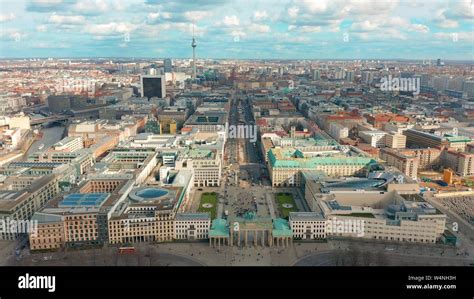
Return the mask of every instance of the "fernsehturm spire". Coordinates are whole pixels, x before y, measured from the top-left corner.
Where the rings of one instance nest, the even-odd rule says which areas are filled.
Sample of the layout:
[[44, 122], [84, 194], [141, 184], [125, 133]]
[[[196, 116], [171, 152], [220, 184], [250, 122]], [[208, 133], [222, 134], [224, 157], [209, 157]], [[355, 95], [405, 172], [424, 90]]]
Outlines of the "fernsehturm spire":
[[195, 79], [196, 77], [196, 66], [195, 53], [195, 49], [197, 45], [196, 42], [194, 34], [194, 22], [193, 24], [193, 36], [192, 40], [193, 56], [192, 66], [193, 68], [192, 79]]

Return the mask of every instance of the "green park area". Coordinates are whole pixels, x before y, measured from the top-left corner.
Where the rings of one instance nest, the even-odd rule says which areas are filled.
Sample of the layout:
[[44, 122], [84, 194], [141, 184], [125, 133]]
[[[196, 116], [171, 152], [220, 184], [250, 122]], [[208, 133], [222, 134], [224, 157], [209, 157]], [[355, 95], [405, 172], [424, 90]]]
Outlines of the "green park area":
[[211, 217], [211, 219], [215, 219], [217, 215], [218, 194], [214, 192], [210, 193], [204, 193], [202, 194], [198, 210], [198, 212], [206, 212], [210, 213]]
[[292, 194], [290, 193], [277, 193], [276, 198], [281, 215], [282, 218], [288, 218], [290, 212], [294, 212], [298, 211]]

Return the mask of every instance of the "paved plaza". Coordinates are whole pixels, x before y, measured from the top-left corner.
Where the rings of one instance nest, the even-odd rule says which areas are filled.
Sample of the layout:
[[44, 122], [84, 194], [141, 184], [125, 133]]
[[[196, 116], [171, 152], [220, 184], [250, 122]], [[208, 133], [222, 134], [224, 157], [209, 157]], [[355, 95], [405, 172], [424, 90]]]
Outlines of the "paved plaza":
[[[344, 265], [375, 266], [398, 265], [443, 266], [466, 266], [474, 262], [473, 258], [458, 248], [441, 245], [411, 244], [376, 242], [357, 240], [332, 240], [325, 242], [296, 242], [285, 248], [281, 247], [243, 246], [223, 246], [219, 248], [209, 247], [208, 242], [183, 243], [136, 244], [136, 252], [129, 254], [120, 254], [118, 247], [106, 246], [102, 248], [92, 249], [35, 253], [31, 254], [27, 250], [23, 250], [21, 258], [15, 259], [13, 253], [7, 258], [8, 254], [2, 255], [2, 265], [21, 266], [186, 266], [331, 266]], [[2, 253], [8, 253], [12, 246], [11, 241], [8, 246], [3, 242]]]

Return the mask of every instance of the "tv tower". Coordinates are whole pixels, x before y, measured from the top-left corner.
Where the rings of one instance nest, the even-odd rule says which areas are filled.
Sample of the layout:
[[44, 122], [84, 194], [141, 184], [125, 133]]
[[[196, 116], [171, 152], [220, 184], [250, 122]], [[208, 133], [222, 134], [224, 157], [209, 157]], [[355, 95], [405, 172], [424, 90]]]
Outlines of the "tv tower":
[[196, 42], [194, 34], [194, 21], [193, 23], [193, 29], [192, 27], [193, 32], [192, 45], [193, 51], [193, 55], [192, 68], [193, 66], [192, 75], [192, 79], [195, 79], [196, 77], [196, 66], [195, 53], [195, 49], [197, 45]]

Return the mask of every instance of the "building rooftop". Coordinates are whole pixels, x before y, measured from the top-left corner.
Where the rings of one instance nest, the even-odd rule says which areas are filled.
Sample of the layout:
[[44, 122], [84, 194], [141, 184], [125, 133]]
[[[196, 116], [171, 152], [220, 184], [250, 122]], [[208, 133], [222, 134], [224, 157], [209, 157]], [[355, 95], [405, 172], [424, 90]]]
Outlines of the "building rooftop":
[[177, 213], [174, 220], [179, 221], [200, 220], [210, 220], [210, 213]]
[[209, 231], [209, 237], [229, 237], [229, 228], [226, 220], [221, 218], [217, 218], [212, 221], [211, 227]]
[[324, 216], [320, 213], [316, 212], [290, 212], [289, 215], [289, 219], [292, 221], [318, 221], [325, 220]]
[[109, 197], [111, 193], [74, 193], [64, 196], [63, 200], [58, 203], [58, 207], [62, 208], [65, 207], [100, 207]]
[[314, 168], [319, 165], [351, 165], [358, 164], [369, 165], [377, 162], [372, 157], [357, 156], [349, 156], [342, 153], [335, 153], [324, 156], [310, 155], [307, 157], [301, 150], [293, 148], [272, 148], [268, 153], [269, 161], [273, 167], [305, 168]]
[[280, 218], [278, 218], [273, 220], [273, 228], [272, 233], [273, 237], [292, 237], [293, 233], [291, 229], [287, 220]]

